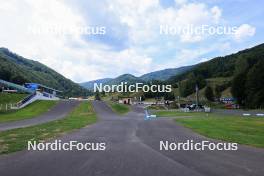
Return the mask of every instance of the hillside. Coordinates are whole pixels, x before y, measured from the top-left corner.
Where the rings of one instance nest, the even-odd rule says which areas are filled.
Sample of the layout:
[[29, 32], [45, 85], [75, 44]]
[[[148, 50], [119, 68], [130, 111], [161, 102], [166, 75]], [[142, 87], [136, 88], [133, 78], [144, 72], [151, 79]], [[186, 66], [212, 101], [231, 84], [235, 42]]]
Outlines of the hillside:
[[80, 83], [80, 85], [92, 91], [94, 83], [100, 83], [110, 85], [114, 84], [118, 84], [121, 82], [127, 82], [130, 84], [138, 82], [147, 82], [153, 80], [158, 80], [163, 81], [169, 79], [170, 77], [184, 73], [194, 67], [192, 66], [184, 66], [186, 67], [174, 68], [166, 69], [152, 72], [145, 74], [139, 77], [129, 74], [124, 74], [119, 76], [115, 78], [107, 78], [90, 81], [82, 83]]
[[244, 68], [239, 68], [239, 64], [240, 66], [242, 61], [248, 59], [250, 63], [251, 62], [255, 62], [259, 59], [264, 58], [264, 44], [262, 44], [252, 48], [243, 50], [233, 54], [222, 57], [217, 57], [210, 60], [206, 62], [200, 63], [194, 66], [194, 67], [182, 74], [174, 76], [169, 79], [170, 82], [178, 82], [178, 81], [186, 79], [190, 74], [199, 75], [206, 79], [208, 78], [225, 77], [229, 77], [234, 75], [239, 69], [243, 69]]
[[127, 82], [129, 84], [133, 84], [139, 82], [145, 82], [145, 81], [133, 75], [129, 74], [125, 74], [121, 75], [105, 83], [109, 85], [118, 84], [121, 82]]
[[68, 79], [63, 76], [50, 68], [36, 61], [30, 60], [22, 57], [9, 51], [8, 49], [4, 48], [0, 48], [0, 79], [1, 79], [19, 84], [23, 84], [27, 82], [33, 82], [42, 84], [59, 90], [63, 91], [63, 95], [68, 96], [85, 96], [91, 94], [87, 90], [83, 88], [79, 85]]
[[[222, 78], [224, 77], [219, 77], [217, 78], [212, 78], [206, 79], [206, 86], [210, 86], [214, 91], [215, 94], [215, 92], [216, 86], [223, 85], [228, 85], [222, 89], [220, 95], [218, 96], [224, 98], [231, 97], [232, 97], [230, 90], [230, 86], [227, 84], [231, 82], [229, 81], [232, 81], [232, 78], [230, 77]], [[205, 95], [205, 87], [199, 90], [199, 99], [203, 101], [205, 101], [206, 100]], [[195, 101], [196, 97], [196, 93], [195, 92], [189, 95], [188, 96], [189, 99]]]
[[218, 57], [206, 62], [201, 63], [196, 65], [191, 69], [184, 73], [170, 78], [167, 82], [171, 84], [179, 83], [180, 91], [181, 96], [186, 97], [192, 94], [195, 90], [196, 84], [201, 89], [206, 88], [204, 87], [209, 86], [208, 89], [212, 88], [214, 92], [220, 91], [222, 95], [232, 95], [237, 101], [237, 103], [244, 107], [249, 108], [264, 108], [264, 87], [263, 89], [264, 81], [264, 44], [263, 44], [229, 55], [222, 57]]
[[93, 90], [93, 88], [95, 83], [100, 84], [100, 83], [104, 84], [112, 80], [112, 78], [106, 78], [102, 79], [94, 80], [82, 83], [80, 83], [80, 85], [88, 89], [89, 90]]
[[108, 78], [95, 80], [83, 83], [80, 83], [80, 85], [90, 90], [93, 90], [94, 83], [101, 83], [105, 85], [116, 85], [121, 83], [122, 82], [127, 82], [128, 84], [132, 84], [140, 82], [144, 83], [145, 81], [131, 74], [124, 74], [122, 75], [121, 75], [115, 78]]
[[178, 75], [183, 73], [193, 68], [193, 66], [186, 66], [184, 67], [174, 68], [166, 69], [158, 71], [148, 73], [141, 76], [139, 78], [145, 81], [158, 80], [164, 81], [165, 80], [169, 79], [170, 77]]

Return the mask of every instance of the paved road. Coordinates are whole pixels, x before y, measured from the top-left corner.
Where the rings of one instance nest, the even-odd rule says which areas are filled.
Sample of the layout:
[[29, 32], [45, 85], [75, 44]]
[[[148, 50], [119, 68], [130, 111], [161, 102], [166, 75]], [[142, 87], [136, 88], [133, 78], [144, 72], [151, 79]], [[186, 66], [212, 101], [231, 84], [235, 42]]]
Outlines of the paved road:
[[0, 123], [0, 131], [3, 131], [18, 128], [26, 127], [39, 124], [44, 123], [62, 118], [66, 116], [73, 108], [77, 106], [80, 102], [76, 101], [70, 101], [65, 100], [61, 101], [47, 112], [37, 117], [11, 122]]
[[230, 176], [263, 176], [264, 170], [264, 150], [243, 146], [239, 146], [239, 151], [169, 151], [159, 151], [159, 140], [178, 141], [183, 141], [191, 139], [199, 141], [207, 139], [198, 135], [168, 119], [160, 119], [145, 121], [143, 120], [144, 114], [143, 109], [134, 106], [133, 111], [124, 117], [117, 116], [102, 102], [94, 102], [94, 107], [100, 118], [99, 122], [90, 126], [65, 136], [60, 139], [64, 142], [68, 142], [71, 140], [76, 140], [80, 142], [106, 142], [108, 148], [104, 151], [58, 151], [48, 151], [42, 152], [24, 151], [9, 155], [4, 156], [0, 156], [0, 176], [17, 176], [21, 175], [32, 176], [60, 176], [64, 175], [75, 176], [178, 176], [221, 176], [225, 175]]

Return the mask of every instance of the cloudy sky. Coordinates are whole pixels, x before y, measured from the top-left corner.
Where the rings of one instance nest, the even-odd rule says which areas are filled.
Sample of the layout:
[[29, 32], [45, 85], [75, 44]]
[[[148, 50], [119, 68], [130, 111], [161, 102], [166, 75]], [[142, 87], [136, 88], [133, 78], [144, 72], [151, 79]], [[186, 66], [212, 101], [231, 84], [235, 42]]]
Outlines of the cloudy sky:
[[[130, 73], [137, 76], [151, 71], [193, 64], [207, 60], [217, 56], [223, 56], [264, 42], [264, 25], [263, 21], [264, 15], [264, 1], [253, 0], [137, 0], [19, 0], [0, 0], [0, 47], [5, 47], [14, 52], [27, 58], [39, 61], [43, 63], [76, 82], [82, 82], [107, 77], [115, 77], [121, 74]], [[237, 29], [229, 33], [221, 34], [180, 32], [176, 33], [170, 32], [174, 30], [191, 26], [192, 30], [198, 27], [205, 26], [214, 28], [223, 27]], [[171, 30], [165, 33], [165, 28]]]

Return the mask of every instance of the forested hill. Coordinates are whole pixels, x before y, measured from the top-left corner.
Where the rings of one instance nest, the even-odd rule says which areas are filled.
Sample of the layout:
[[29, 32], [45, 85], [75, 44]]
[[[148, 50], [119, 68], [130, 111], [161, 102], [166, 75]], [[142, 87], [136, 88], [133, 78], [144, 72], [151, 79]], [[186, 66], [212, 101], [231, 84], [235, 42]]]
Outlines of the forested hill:
[[139, 78], [145, 81], [158, 80], [163, 81], [168, 79], [173, 76], [182, 74], [183, 73], [191, 69], [194, 66], [183, 66], [185, 67], [173, 68], [172, 68], [161, 70], [148, 73], [141, 76]]
[[240, 66], [243, 62], [248, 61], [250, 66], [255, 63], [259, 60], [264, 58], [264, 44], [262, 44], [252, 48], [243, 50], [233, 54], [222, 57], [217, 57], [213, 59], [206, 62], [200, 63], [194, 66], [193, 68], [186, 72], [182, 74], [171, 77], [171, 78], [168, 80], [173, 82], [186, 79], [190, 74], [193, 74], [197, 76], [201, 76], [204, 78], [225, 77], [229, 77], [234, 75], [235, 74], [241, 69]]
[[115, 78], [107, 78], [90, 81], [82, 83], [80, 83], [80, 85], [90, 90], [92, 90], [95, 82], [96, 83], [98, 84], [100, 83], [108, 85], [117, 84], [118, 84], [123, 81], [123, 82], [127, 82], [130, 84], [132, 84], [136, 82], [148, 82], [157, 80], [162, 81], [164, 81], [168, 79], [172, 76], [178, 75], [183, 73], [191, 69], [194, 66], [184, 66], [186, 67], [172, 68], [166, 69], [152, 72], [145, 74], [139, 77], [129, 74], [124, 74], [119, 76]]
[[33, 82], [42, 84], [59, 90], [63, 91], [63, 95], [68, 96], [86, 96], [90, 94], [90, 92], [83, 88], [79, 85], [68, 79], [63, 76], [50, 68], [36, 61], [30, 60], [22, 57], [16, 54], [11, 52], [5, 48], [0, 48], [0, 79], [1, 79], [19, 84], [23, 84], [27, 82]]
[[205, 79], [211, 78], [224, 77], [232, 78], [230, 82], [231, 89], [232, 95], [236, 98], [238, 103], [243, 106], [250, 108], [263, 108], [264, 106], [264, 44], [262, 44], [249, 49], [248, 49], [223, 57], [218, 57], [206, 62], [195, 65], [192, 69], [180, 75], [175, 76], [171, 78], [167, 81], [174, 84], [176, 83], [180, 83], [182, 93], [183, 97], [188, 95], [195, 91], [195, 83], [201, 88], [207, 86]]

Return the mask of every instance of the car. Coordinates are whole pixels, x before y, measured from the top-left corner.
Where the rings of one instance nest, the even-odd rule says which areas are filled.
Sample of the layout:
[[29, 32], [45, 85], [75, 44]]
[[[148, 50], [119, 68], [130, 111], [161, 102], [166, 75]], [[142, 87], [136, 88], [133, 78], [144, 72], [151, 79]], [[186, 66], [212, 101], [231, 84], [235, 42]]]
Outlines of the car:
[[193, 104], [185, 106], [190, 110], [199, 109], [204, 109], [204, 106], [200, 104], [197, 106], [196, 104]]

